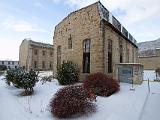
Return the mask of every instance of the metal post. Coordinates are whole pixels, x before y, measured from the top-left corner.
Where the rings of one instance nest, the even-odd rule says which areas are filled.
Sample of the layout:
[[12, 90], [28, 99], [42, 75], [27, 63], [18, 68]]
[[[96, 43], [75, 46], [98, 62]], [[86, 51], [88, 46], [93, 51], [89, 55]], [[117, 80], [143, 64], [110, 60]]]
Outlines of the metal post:
[[149, 78], [148, 79], [148, 91], [150, 94], [150, 89]]
[[134, 81], [133, 82], [133, 77], [129, 78], [132, 80], [132, 87], [130, 89], [131, 91], [135, 91], [135, 88], [133, 87]]

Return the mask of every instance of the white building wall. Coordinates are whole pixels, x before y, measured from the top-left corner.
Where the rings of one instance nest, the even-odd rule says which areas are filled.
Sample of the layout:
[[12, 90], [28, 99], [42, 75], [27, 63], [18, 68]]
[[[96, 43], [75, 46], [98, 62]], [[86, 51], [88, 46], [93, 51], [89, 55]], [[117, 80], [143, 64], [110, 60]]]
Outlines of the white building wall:
[[0, 65], [4, 65], [8, 67], [6, 68], [14, 68], [19, 67], [19, 61], [0, 61]]

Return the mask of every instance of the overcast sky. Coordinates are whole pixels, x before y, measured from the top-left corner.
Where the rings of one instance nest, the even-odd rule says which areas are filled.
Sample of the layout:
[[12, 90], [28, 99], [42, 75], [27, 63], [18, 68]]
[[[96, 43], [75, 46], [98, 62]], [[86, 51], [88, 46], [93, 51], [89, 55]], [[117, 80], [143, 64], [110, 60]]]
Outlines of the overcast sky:
[[[36, 41], [38, 41], [52, 44], [53, 42], [52, 38], [55, 25], [57, 24], [65, 17], [71, 12], [90, 4], [95, 2], [98, 0], [0, 0], [0, 60], [19, 60], [19, 47], [21, 43], [24, 38], [30, 38]], [[101, 0], [102, 4], [111, 12], [134, 37], [138, 42], [154, 40], [160, 37], [160, 0]]]

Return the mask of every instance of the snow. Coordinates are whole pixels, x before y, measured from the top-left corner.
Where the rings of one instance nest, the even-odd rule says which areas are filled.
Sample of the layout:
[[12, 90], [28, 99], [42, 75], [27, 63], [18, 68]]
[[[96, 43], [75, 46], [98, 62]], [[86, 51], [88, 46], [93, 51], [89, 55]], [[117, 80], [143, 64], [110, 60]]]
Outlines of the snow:
[[[120, 84], [121, 88], [120, 92], [117, 93], [109, 97], [97, 97], [97, 102], [94, 103], [97, 105], [97, 111], [93, 114], [87, 116], [83, 116], [76, 119], [77, 120], [160, 120], [160, 114], [158, 114], [160, 107], [159, 100], [160, 102], [160, 83], [158, 82], [150, 82], [150, 86], [151, 92], [149, 95], [148, 91], [147, 82], [145, 81], [140, 85], [134, 85], [135, 91], [131, 91], [130, 88], [132, 87], [131, 84], [123, 83]], [[24, 91], [16, 88], [12, 86], [7, 86], [3, 79], [5, 77], [1, 76], [0, 77], [0, 120], [57, 120], [57, 118], [53, 117], [49, 111], [49, 109], [48, 105], [50, 101], [50, 100], [56, 92], [58, 90], [63, 87], [58, 84], [57, 80], [52, 80], [52, 82], [47, 82], [42, 85], [39, 81], [37, 84], [35, 88], [34, 87], [35, 92], [33, 96], [28, 96], [24, 97], [18, 95], [22, 91]], [[50, 72], [42, 72], [41, 75], [45, 75], [45, 74], [49, 75], [52, 73]], [[70, 120], [74, 120], [76, 118], [74, 118]]]
[[156, 75], [155, 70], [144, 70], [144, 75], [143, 80], [148, 80], [149, 78], [150, 81], [154, 81], [156, 79]]

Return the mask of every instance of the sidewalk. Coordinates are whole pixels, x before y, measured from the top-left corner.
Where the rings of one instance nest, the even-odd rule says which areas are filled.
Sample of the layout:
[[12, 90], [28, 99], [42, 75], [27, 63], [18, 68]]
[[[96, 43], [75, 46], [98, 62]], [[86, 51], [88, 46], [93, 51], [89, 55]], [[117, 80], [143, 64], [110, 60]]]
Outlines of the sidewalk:
[[160, 110], [159, 112], [160, 108], [160, 93], [150, 93], [148, 96], [148, 98], [144, 107], [142, 114], [140, 118], [140, 120], [160, 120]]

